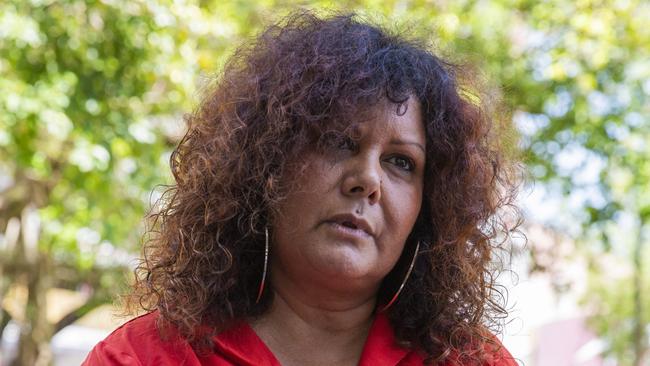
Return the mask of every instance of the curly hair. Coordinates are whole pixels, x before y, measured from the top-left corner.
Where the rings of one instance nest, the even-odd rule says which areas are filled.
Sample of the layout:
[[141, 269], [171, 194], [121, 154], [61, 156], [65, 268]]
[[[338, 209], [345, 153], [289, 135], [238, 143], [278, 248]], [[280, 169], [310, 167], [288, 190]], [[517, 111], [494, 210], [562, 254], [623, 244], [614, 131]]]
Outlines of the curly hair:
[[[514, 166], [502, 147], [500, 130], [475, 93], [470, 93], [459, 83], [464, 71], [432, 54], [424, 44], [390, 32], [350, 14], [320, 17], [308, 12], [299, 12], [270, 27], [249, 44], [240, 47], [228, 61], [219, 77], [207, 90], [198, 108], [187, 117], [188, 131], [171, 156], [170, 166], [176, 182], [163, 195], [160, 209], [150, 215], [151, 223], [144, 245], [144, 258], [136, 270], [136, 280], [129, 302], [146, 310], [159, 310], [162, 327], [172, 326], [197, 349], [209, 346], [211, 337], [239, 320], [262, 315], [269, 309], [273, 294], [267, 290], [259, 303], [255, 302], [263, 265], [264, 229], [291, 185], [281, 178], [301, 152], [313, 147], [325, 132], [344, 128], [384, 101], [392, 102], [401, 114], [409, 97], [419, 101], [426, 134], [426, 162], [422, 210], [408, 241], [419, 240], [421, 251], [412, 273], [397, 302], [386, 311], [399, 341], [405, 346], [422, 351], [430, 363], [453, 359], [468, 364], [489, 358], [485, 344], [497, 344], [487, 329], [506, 315], [504, 297], [494, 282], [493, 251], [502, 248], [514, 229], [504, 217], [504, 209], [513, 206], [516, 189]], [[400, 273], [408, 249], [385, 281], [379, 292], [380, 301], [395, 292], [392, 284], [402, 278]]]

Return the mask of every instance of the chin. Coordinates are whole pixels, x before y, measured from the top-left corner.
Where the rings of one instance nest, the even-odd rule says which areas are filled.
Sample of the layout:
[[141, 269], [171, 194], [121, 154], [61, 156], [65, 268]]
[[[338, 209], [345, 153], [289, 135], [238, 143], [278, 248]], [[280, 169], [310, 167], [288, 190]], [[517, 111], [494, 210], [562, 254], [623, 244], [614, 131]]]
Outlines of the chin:
[[368, 255], [364, 255], [355, 250], [351, 252], [350, 248], [345, 248], [341, 250], [336, 250], [325, 258], [318, 259], [318, 271], [325, 281], [330, 282], [340, 282], [349, 286], [355, 283], [362, 285], [369, 282], [381, 281], [382, 275], [377, 271], [379, 266], [373, 261], [368, 260]]

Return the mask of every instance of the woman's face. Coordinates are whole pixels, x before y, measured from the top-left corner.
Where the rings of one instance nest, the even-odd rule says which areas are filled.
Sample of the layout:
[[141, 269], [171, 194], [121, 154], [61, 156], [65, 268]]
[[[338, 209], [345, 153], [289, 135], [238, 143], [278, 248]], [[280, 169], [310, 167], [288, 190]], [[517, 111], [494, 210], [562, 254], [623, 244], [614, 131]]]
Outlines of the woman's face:
[[419, 103], [410, 97], [405, 115], [396, 115], [394, 105], [377, 107], [375, 117], [354, 127], [354, 139], [339, 140], [331, 146], [306, 153], [304, 157], [305, 167], [299, 172], [289, 173], [287, 177], [294, 187], [279, 207], [279, 214], [274, 220], [272, 229], [271, 264], [271, 280], [274, 286], [287, 285], [304, 289], [317, 288], [348, 292], [362, 291], [375, 295], [381, 281], [392, 268], [400, 256], [421, 208], [425, 162], [425, 135]]

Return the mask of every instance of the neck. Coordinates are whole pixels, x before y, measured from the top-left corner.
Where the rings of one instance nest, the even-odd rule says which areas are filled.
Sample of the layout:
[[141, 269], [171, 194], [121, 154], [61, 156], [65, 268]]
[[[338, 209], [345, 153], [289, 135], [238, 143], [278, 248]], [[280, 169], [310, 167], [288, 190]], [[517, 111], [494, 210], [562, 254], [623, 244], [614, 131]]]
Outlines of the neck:
[[252, 327], [275, 355], [282, 365], [306, 364], [317, 365], [356, 365], [359, 359], [372, 322], [375, 305], [374, 293], [367, 296], [336, 296], [329, 292], [318, 296], [312, 291], [306, 292], [293, 288], [288, 281], [274, 282], [285, 286], [273, 286], [274, 296], [273, 304], [267, 313], [252, 322]]
[[290, 292], [285, 292], [280, 289], [274, 289], [275, 294], [273, 303], [266, 317], [270, 319], [281, 320], [286, 325], [294, 325], [299, 326], [303, 325], [318, 331], [336, 333], [349, 331], [360, 328], [364, 328], [372, 322], [372, 316], [375, 306], [375, 297], [361, 298], [355, 301], [351, 299], [344, 300], [338, 299], [319, 300], [312, 298], [305, 298]]

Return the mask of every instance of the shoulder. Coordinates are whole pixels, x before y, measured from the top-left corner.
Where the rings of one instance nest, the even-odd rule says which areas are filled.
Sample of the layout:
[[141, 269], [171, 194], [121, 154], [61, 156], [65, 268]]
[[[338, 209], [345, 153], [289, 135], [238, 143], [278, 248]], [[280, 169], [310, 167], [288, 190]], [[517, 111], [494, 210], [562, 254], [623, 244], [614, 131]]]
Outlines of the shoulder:
[[487, 355], [486, 365], [495, 366], [517, 366], [518, 364], [515, 359], [502, 343], [498, 340], [496, 336], [492, 335], [493, 342], [484, 344], [483, 348]]
[[515, 359], [495, 334], [487, 329], [484, 329], [485, 340], [483, 342], [481, 347], [486, 357], [485, 365], [496, 366], [517, 366], [518, 364]]
[[[464, 365], [468, 364], [480, 366], [518, 366], [518, 362], [496, 336], [489, 332], [487, 336], [489, 340], [485, 340], [480, 346], [476, 348], [471, 352], [465, 353], [458, 351], [452, 351], [452, 354], [449, 358], [449, 365]], [[465, 357], [475, 358], [470, 355], [482, 354], [483, 361], [480, 363], [468, 363], [468, 361], [464, 361]]]
[[178, 364], [193, 365], [191, 359], [196, 357], [190, 346], [181, 338], [173, 333], [164, 340], [161, 336], [157, 326], [158, 312], [152, 312], [133, 319], [114, 330], [108, 337], [96, 345], [84, 361], [83, 365], [143, 365]]
[[[416, 366], [424, 365], [427, 358], [426, 352], [420, 349], [409, 349], [401, 347], [398, 343], [389, 320], [384, 314], [378, 314], [371, 327], [359, 364], [360, 366], [381, 365]], [[476, 343], [465, 352], [453, 349], [439, 365], [443, 366], [518, 366], [516, 360], [494, 334], [485, 329], [482, 343]], [[482, 362], [471, 361], [479, 358], [477, 354], [482, 354]]]

